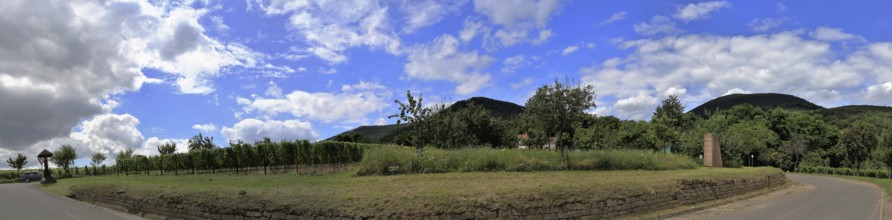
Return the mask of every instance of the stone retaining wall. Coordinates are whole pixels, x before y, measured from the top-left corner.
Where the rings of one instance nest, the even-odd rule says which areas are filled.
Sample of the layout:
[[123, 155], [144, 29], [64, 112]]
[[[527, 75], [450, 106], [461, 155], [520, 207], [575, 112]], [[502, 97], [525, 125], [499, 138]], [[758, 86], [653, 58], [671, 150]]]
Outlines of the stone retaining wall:
[[262, 210], [246, 211], [232, 211], [228, 213], [216, 213], [210, 209], [181, 204], [166, 204], [157, 200], [142, 200], [131, 198], [119, 192], [98, 193], [84, 190], [72, 190], [72, 198], [93, 203], [126, 212], [140, 215], [147, 218], [198, 219], [351, 219], [355, 218], [370, 219], [382, 218], [419, 219], [577, 219], [601, 219], [643, 214], [735, 196], [784, 185], [788, 181], [782, 172], [756, 178], [717, 180], [679, 180], [677, 187], [666, 191], [660, 191], [620, 198], [613, 198], [590, 202], [585, 201], [549, 207], [536, 207], [519, 210], [515, 208], [503, 209], [485, 209], [469, 210], [465, 212], [420, 216], [409, 214], [398, 216], [306, 216], [293, 213], [266, 212]]

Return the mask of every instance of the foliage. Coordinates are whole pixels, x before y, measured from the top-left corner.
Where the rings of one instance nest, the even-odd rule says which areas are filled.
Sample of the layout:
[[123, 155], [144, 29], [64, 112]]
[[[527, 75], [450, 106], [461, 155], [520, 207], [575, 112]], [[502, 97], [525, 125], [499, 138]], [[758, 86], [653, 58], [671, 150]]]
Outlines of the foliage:
[[863, 163], [879, 143], [878, 134], [874, 126], [864, 123], [859, 122], [852, 125], [845, 129], [840, 139], [840, 145], [845, 151], [846, 158], [856, 169], [860, 169]]
[[822, 107], [803, 99], [795, 96], [785, 94], [765, 93], [761, 94], [733, 94], [724, 96], [708, 101], [694, 108], [689, 112], [705, 118], [721, 110], [727, 110], [742, 104], [748, 104], [766, 110], [780, 108], [793, 111], [812, 110], [824, 109]]
[[[557, 151], [537, 150], [517, 150], [482, 148], [468, 148], [456, 150], [425, 149], [425, 153], [421, 158], [412, 154], [409, 148], [394, 146], [384, 146], [368, 150], [365, 155], [359, 167], [358, 175], [386, 175], [412, 173], [478, 172], [483, 171], [537, 171], [560, 170], [566, 167], [563, 163], [562, 157]], [[571, 162], [569, 169], [586, 170], [659, 170], [692, 169], [698, 166], [691, 158], [677, 155], [639, 150], [609, 150], [607, 151], [576, 151], [570, 152]]]
[[74, 165], [74, 161], [77, 157], [76, 150], [71, 145], [63, 144], [60, 148], [53, 153], [53, 157], [51, 157], [51, 161], [58, 166], [62, 168], [65, 172], [65, 176], [72, 177], [70, 170], [70, 168]]
[[[557, 137], [556, 143], [559, 145], [565, 166], [569, 166], [568, 148], [568, 144], [575, 132], [575, 123], [585, 118], [589, 109], [596, 107], [594, 100], [594, 87], [590, 85], [586, 86], [582, 86], [566, 85], [570, 83], [562, 83], [556, 80], [553, 85], [546, 85], [538, 88], [535, 94], [527, 101], [525, 113], [534, 130], [542, 131], [546, 137]], [[569, 140], [565, 142], [564, 139], [565, 135], [570, 136]]]
[[27, 164], [27, 158], [24, 154], [20, 153], [18, 153], [15, 158], [11, 157], [8, 158], [7, 162], [10, 167], [14, 169], [19, 173], [21, 173], [21, 169]]
[[408, 123], [410, 127], [408, 132], [406, 134], [408, 138], [408, 144], [411, 146], [415, 146], [418, 154], [421, 155], [422, 150], [430, 141], [431, 126], [427, 121], [433, 113], [431, 108], [423, 106], [423, 97], [419, 96], [417, 100], [412, 96], [411, 91], [407, 90], [407, 104], [397, 100], [394, 101], [398, 106], [400, 113], [388, 116], [388, 118], [397, 118], [397, 127], [403, 122]]

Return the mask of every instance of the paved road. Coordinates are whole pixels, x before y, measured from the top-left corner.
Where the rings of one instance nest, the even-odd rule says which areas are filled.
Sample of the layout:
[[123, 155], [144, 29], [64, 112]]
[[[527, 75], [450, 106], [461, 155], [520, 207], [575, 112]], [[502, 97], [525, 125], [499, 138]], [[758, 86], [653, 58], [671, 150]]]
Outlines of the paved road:
[[752, 208], [730, 213], [725, 215], [717, 216], [716, 219], [840, 219], [878, 219], [881, 215], [882, 193], [878, 187], [865, 183], [837, 178], [829, 177], [791, 174], [787, 174], [788, 179], [814, 186], [804, 190], [774, 198], [767, 202]]
[[115, 219], [133, 219], [137, 217], [95, 206], [49, 193], [37, 188], [39, 183], [12, 183], [8, 184], [0, 184], [0, 219], [88, 219], [92, 220]]

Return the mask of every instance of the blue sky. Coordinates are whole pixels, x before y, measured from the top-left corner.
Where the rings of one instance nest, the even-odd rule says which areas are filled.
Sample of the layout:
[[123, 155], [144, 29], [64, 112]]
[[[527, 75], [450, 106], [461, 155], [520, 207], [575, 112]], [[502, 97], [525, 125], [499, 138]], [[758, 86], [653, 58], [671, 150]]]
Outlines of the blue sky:
[[149, 1], [131, 0], [93, 1], [13, 0], [0, 6], [0, 102], [7, 103], [0, 108], [0, 158], [21, 152], [29, 155], [64, 144], [74, 145], [82, 159], [95, 152], [110, 154], [129, 147], [141, 154], [156, 154], [156, 145], [173, 140], [185, 151], [185, 140], [200, 132], [213, 137], [220, 146], [231, 140], [253, 141], [266, 136], [275, 139], [323, 139], [358, 126], [394, 123], [385, 117], [395, 112], [394, 99], [404, 99], [407, 89], [424, 95], [426, 103], [450, 103], [479, 95], [523, 105], [537, 87], [565, 77], [596, 88], [598, 106], [592, 113], [646, 121], [660, 99], [678, 94], [689, 108], [725, 94], [773, 92], [797, 95], [826, 107], [854, 104], [890, 105], [892, 94], [892, 3], [885, 1], [567, 1], [544, 0], [390, 1], [257, 0], [239, 1]]

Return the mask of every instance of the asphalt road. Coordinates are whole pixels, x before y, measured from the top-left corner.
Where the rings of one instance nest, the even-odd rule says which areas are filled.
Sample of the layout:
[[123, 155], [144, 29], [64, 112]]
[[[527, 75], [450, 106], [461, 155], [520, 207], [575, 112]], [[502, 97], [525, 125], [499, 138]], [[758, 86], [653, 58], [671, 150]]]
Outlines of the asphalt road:
[[52, 194], [37, 188], [39, 183], [12, 183], [8, 184], [0, 184], [0, 219], [78, 219], [91, 220], [95, 219], [99, 220], [108, 219], [134, 219], [138, 217], [114, 211], [78, 201], [68, 198]]
[[786, 174], [789, 179], [813, 186], [807, 189], [774, 198], [757, 206], [718, 216], [714, 219], [807, 219], [811, 220], [818, 219], [879, 219], [881, 215], [882, 193], [878, 187], [866, 183], [830, 177], [790, 174]]

